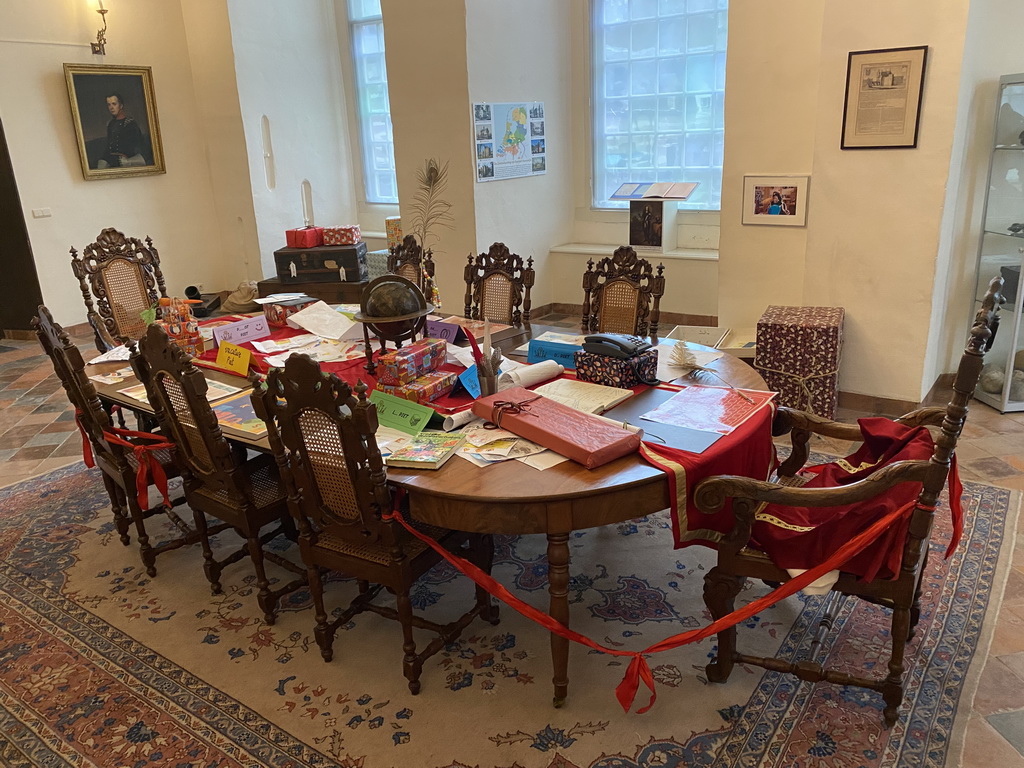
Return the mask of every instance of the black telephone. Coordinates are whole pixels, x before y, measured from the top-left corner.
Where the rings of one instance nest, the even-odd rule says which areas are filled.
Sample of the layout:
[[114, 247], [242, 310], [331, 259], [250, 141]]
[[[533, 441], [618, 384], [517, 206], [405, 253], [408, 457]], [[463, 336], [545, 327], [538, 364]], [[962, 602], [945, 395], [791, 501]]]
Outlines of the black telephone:
[[645, 339], [635, 336], [620, 334], [597, 334], [585, 336], [583, 346], [584, 351], [594, 354], [621, 359], [629, 359], [652, 347]]

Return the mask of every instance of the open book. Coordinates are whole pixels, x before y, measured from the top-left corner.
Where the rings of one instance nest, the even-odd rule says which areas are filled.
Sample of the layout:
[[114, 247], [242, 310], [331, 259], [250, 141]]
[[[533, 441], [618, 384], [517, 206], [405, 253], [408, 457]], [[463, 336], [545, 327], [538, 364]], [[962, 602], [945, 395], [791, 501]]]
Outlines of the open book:
[[615, 200], [659, 199], [670, 200], [685, 200], [693, 193], [699, 182], [658, 182], [654, 183], [623, 183], [609, 198]]
[[565, 378], [556, 380], [536, 388], [535, 392], [569, 407], [591, 414], [599, 414], [626, 400], [634, 394], [632, 390], [602, 385]]

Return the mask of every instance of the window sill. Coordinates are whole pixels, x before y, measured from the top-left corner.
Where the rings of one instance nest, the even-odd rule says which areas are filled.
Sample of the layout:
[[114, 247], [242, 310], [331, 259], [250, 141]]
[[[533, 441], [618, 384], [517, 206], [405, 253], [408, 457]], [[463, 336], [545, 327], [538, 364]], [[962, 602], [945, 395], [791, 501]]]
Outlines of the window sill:
[[[638, 251], [638, 255], [642, 258], [646, 258], [650, 261], [667, 260], [719, 261], [719, 250], [682, 248], [662, 253], [654, 251]], [[550, 253], [585, 255], [589, 256], [610, 257], [617, 246], [605, 244], [587, 243], [568, 243], [554, 246], [550, 249]]]

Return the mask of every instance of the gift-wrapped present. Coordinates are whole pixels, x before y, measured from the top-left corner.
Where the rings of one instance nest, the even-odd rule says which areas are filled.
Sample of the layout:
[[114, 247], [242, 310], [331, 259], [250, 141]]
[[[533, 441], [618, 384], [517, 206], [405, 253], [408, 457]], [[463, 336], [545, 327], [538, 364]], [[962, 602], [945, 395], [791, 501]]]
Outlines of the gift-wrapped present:
[[379, 250], [366, 252], [366, 261], [368, 269], [368, 279], [372, 280], [387, 274], [387, 263], [389, 252], [386, 248]]
[[401, 244], [403, 236], [400, 216], [384, 217], [387, 241], [387, 245], [389, 249], [397, 246]]
[[421, 404], [426, 404], [450, 392], [458, 379], [456, 372], [432, 371], [403, 384], [385, 384], [379, 380], [376, 385], [376, 389], [395, 396]]
[[269, 325], [276, 327], [286, 327], [288, 317], [317, 302], [317, 299], [307, 296], [302, 296], [263, 304], [264, 313]]
[[754, 366], [771, 389], [779, 393], [777, 402], [782, 405], [812, 412], [825, 418], [834, 418], [838, 400], [838, 385], [843, 331], [844, 309], [839, 307], [794, 307], [773, 305], [768, 307], [757, 323]]
[[323, 227], [304, 227], [302, 228], [286, 230], [286, 241], [287, 247], [294, 248], [310, 248], [319, 246], [323, 244]]
[[323, 245], [354, 245], [361, 241], [361, 234], [359, 225], [350, 225], [346, 226], [325, 227], [323, 235]]
[[652, 347], [631, 358], [623, 359], [577, 350], [574, 354], [577, 380], [621, 388], [631, 388], [657, 379], [658, 351]]
[[639, 449], [641, 437], [603, 419], [569, 407], [520, 387], [516, 387], [476, 400], [472, 407], [474, 414], [498, 425], [502, 428], [557, 452], [590, 469], [600, 466]]
[[399, 385], [407, 383], [436, 369], [446, 361], [447, 343], [440, 339], [424, 339], [405, 347], [385, 353], [379, 356], [377, 374], [379, 383], [390, 385]]

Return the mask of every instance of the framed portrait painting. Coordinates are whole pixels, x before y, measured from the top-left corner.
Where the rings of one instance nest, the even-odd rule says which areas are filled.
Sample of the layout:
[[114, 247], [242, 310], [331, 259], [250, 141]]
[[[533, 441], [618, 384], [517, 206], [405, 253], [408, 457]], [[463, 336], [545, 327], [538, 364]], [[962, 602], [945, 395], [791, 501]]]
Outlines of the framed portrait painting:
[[71, 110], [83, 174], [86, 180], [94, 180], [165, 173], [165, 169], [151, 69], [147, 67], [77, 64], [66, 64], [64, 70], [69, 94]]
[[743, 212], [742, 224], [788, 226], [804, 226], [806, 223], [809, 176], [744, 176]]
[[843, 149], [913, 148], [917, 146], [927, 52], [927, 46], [849, 52], [841, 143]]

